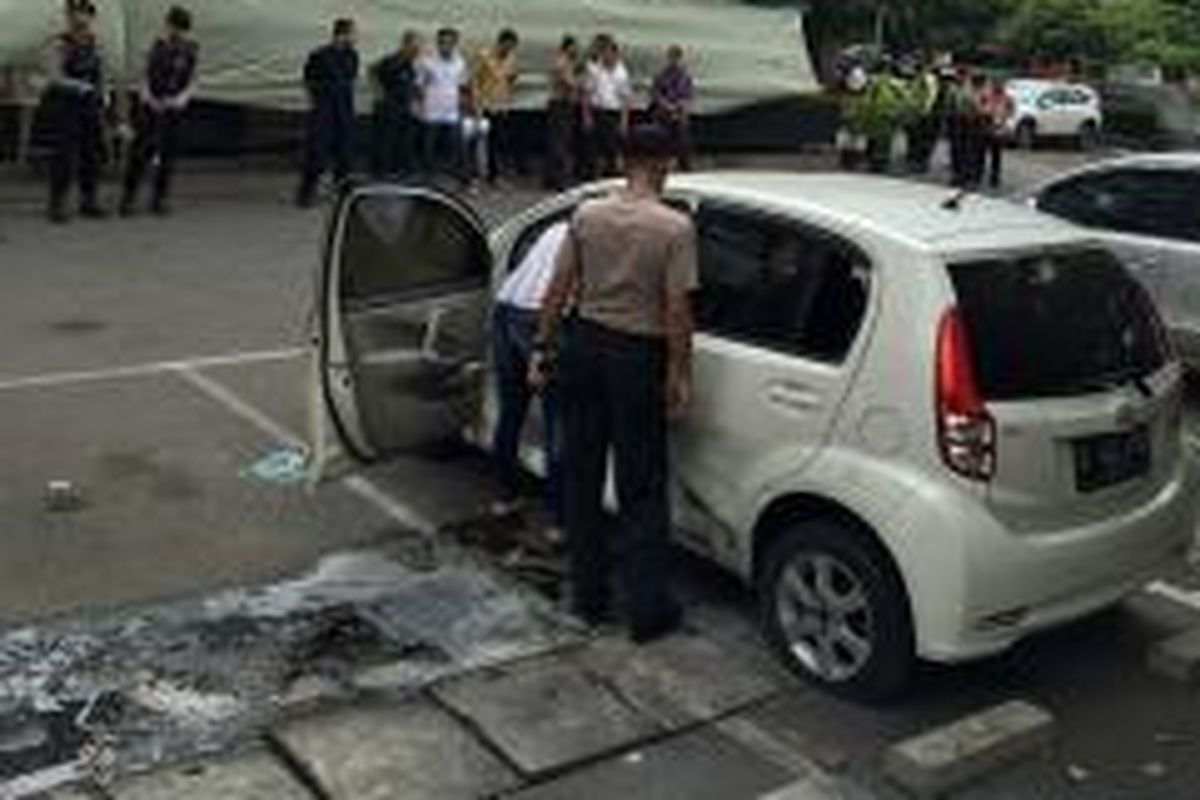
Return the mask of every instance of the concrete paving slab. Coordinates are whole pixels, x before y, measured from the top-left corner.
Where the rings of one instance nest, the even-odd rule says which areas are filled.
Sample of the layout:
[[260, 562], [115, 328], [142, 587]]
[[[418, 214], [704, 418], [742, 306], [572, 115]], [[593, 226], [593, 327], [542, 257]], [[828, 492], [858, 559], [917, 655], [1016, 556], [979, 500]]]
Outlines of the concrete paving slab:
[[1160, 642], [1151, 649], [1148, 660], [1150, 669], [1157, 674], [1183, 683], [1192, 684], [1200, 680], [1200, 627]]
[[264, 752], [256, 752], [235, 758], [200, 763], [144, 775], [119, 784], [107, 793], [115, 800], [247, 800], [309, 800], [310, 794], [276, 759]]
[[689, 632], [664, 639], [645, 647], [634, 646], [624, 638], [608, 637], [595, 643], [581, 654], [581, 662], [618, 690], [623, 698], [642, 712], [668, 728], [681, 727], [727, 714], [771, 695], [785, 687], [786, 676], [774, 671], [761, 669], [758, 662], [701, 634]]
[[1011, 701], [891, 746], [884, 755], [883, 770], [888, 777], [918, 797], [934, 797], [1040, 750], [1048, 745], [1054, 735], [1055, 719], [1048, 711], [1025, 701]]
[[517, 787], [517, 776], [451, 717], [424, 700], [401, 705], [353, 708], [292, 723], [277, 731], [278, 740], [311, 772], [327, 793], [329, 800], [462, 800], [489, 796]]
[[[322, 487], [312, 494], [302, 485], [278, 486], [246, 478], [243, 471], [276, 444], [177, 376], [167, 375], [72, 385], [0, 392], [0, 437], [6, 452], [0, 463], [0, 518], [5, 519], [5, 551], [0, 563], [0, 626], [75, 610], [110, 607], [274, 579], [305, 567], [321, 555], [397, 534], [396, 523], [338, 485]], [[83, 509], [69, 513], [48, 512], [43, 504], [47, 481], [55, 479], [72, 480], [82, 493]]]
[[753, 800], [792, 781], [795, 776], [713, 729], [702, 729], [603, 762], [515, 795], [514, 800], [695, 800]]
[[557, 657], [515, 664], [510, 668], [485, 672], [441, 685], [435, 690], [440, 700], [472, 723], [525, 774], [538, 775], [629, 747], [662, 731], [653, 721], [621, 703], [611, 690], [570, 660]]

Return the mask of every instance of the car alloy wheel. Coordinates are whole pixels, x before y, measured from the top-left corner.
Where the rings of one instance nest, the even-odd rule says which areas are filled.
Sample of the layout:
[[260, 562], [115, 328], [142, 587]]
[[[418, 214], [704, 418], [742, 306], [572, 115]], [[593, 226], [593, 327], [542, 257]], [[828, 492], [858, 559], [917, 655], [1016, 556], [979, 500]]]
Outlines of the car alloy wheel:
[[867, 665], [874, 650], [873, 640], [875, 623], [865, 587], [857, 574], [848, 566], [833, 555], [819, 552], [801, 552], [785, 567], [775, 587], [776, 614], [789, 651], [811, 673], [829, 682], [840, 683], [854, 677]]
[[847, 519], [815, 518], [784, 523], [768, 542], [756, 577], [766, 638], [783, 662], [801, 677], [837, 695], [872, 703], [888, 701], [903, 693], [910, 680], [916, 660], [913, 622], [904, 582], [889, 554], [867, 529]]

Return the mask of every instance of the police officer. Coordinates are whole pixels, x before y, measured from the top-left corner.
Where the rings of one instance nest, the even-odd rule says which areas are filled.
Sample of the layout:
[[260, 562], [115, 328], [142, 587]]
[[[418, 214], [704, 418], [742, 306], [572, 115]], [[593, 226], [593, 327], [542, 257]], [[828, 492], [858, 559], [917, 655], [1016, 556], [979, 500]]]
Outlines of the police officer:
[[297, 204], [302, 207], [312, 206], [320, 177], [332, 161], [335, 179], [340, 182], [350, 174], [355, 114], [354, 95], [359, 69], [359, 58], [355, 45], [356, 34], [354, 20], [341, 17], [333, 23], [332, 42], [310, 53], [304, 68], [303, 78], [310, 102], [310, 109], [302, 176], [297, 195]]
[[148, 56], [145, 80], [136, 114], [136, 134], [126, 173], [120, 211], [124, 217], [135, 213], [137, 195], [147, 166], [156, 155], [158, 159], [153, 188], [152, 209], [158, 215], [170, 213], [167, 200], [178, 149], [179, 127], [193, 92], [199, 46], [188, 37], [192, 26], [191, 13], [177, 6], [170, 9], [166, 17], [166, 33], [153, 44]]
[[407, 30], [402, 36], [398, 50], [384, 57], [373, 66], [372, 73], [379, 96], [375, 111], [372, 173], [377, 177], [414, 172], [416, 165], [420, 128], [416, 113], [420, 98], [418, 64], [421, 48], [421, 37], [415, 30]]
[[933, 154], [940, 134], [940, 123], [937, 106], [941, 84], [934, 71], [928, 65], [919, 65], [914, 58], [911, 62], [914, 71], [909, 84], [911, 107], [906, 128], [908, 170], [915, 174], [925, 174], [929, 171]]
[[72, 181], [77, 178], [79, 185], [79, 212], [83, 217], [100, 218], [106, 214], [97, 201], [99, 172], [103, 155], [103, 127], [104, 95], [102, 59], [93, 28], [96, 9], [89, 0], [72, 0], [67, 9], [68, 29], [53, 40], [48, 62], [49, 84], [44, 102], [53, 130], [53, 153], [50, 170], [50, 190], [48, 217], [54, 223], [67, 223], [66, 200]]
[[[529, 380], [543, 386], [559, 349], [559, 387], [564, 425], [564, 472], [573, 610], [590, 623], [604, 620], [611, 612], [610, 574], [615, 558], [601, 512], [610, 450], [626, 544], [622, 566], [632, 640], [640, 644], [669, 634], [681, 624], [681, 611], [669, 587], [668, 417], [684, 411], [690, 399], [692, 318], [689, 295], [698, 285], [695, 229], [689, 217], [663, 204], [661, 194], [677, 147], [674, 137], [658, 125], [634, 126], [625, 142], [626, 185], [611, 196], [584, 202], [574, 214], [541, 310]], [[567, 308], [576, 309], [560, 340], [556, 334]]]

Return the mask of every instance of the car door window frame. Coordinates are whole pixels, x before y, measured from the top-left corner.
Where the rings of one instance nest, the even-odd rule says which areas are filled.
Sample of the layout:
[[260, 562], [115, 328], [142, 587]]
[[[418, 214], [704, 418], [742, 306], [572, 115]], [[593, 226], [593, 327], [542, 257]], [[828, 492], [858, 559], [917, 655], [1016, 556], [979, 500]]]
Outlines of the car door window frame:
[[421, 282], [415, 285], [399, 286], [395, 290], [376, 293], [369, 297], [354, 297], [344, 290], [346, 271], [344, 247], [356, 204], [376, 196], [404, 198], [409, 203], [424, 201], [444, 208], [448, 213], [460, 215], [486, 246], [487, 240], [486, 227], [473, 208], [449, 194], [419, 187], [399, 187], [389, 184], [352, 186], [346, 189], [347, 195], [339, 200], [328, 241], [329, 250], [325, 257], [338, 260], [338, 284], [327, 288], [336, 291], [343, 310], [368, 310], [374, 307], [414, 301], [485, 287], [489, 282], [492, 269], [492, 255], [489, 248], [481, 248], [477, 255], [480, 261], [476, 274]]
[[[865, 328], [873, 291], [875, 270], [871, 259], [863, 249], [845, 237], [811, 222], [730, 201], [704, 199], [695, 204], [694, 218], [697, 226], [701, 284], [692, 303], [697, 309], [697, 332], [714, 338], [832, 367], [839, 367], [848, 361]], [[704, 222], [709, 212], [741, 216], [748, 223], [769, 225], [803, 238], [828, 243], [830, 252], [840, 251], [847, 257], [852, 280], [861, 281], [862, 300], [844, 344], [835, 354], [818, 352], [813, 345], [802, 340], [792, 342], [774, 341], [713, 326], [702, 319], [699, 301], [703, 294], [705, 237]], [[818, 285], [811, 289], [813, 295], [805, 312], [805, 319], [796, 321], [798, 337], [806, 336], [824, 286]]]

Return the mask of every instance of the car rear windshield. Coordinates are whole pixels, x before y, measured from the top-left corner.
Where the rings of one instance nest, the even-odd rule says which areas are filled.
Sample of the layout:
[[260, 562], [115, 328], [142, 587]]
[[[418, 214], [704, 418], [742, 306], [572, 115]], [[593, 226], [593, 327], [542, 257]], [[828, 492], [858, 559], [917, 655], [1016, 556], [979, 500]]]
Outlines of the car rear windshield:
[[951, 264], [950, 273], [971, 344], [981, 391], [992, 401], [1071, 396], [1109, 390], [1122, 384], [1135, 383], [1166, 364], [1166, 350], [1147, 295], [1109, 252], [1100, 249], [1083, 249]]

